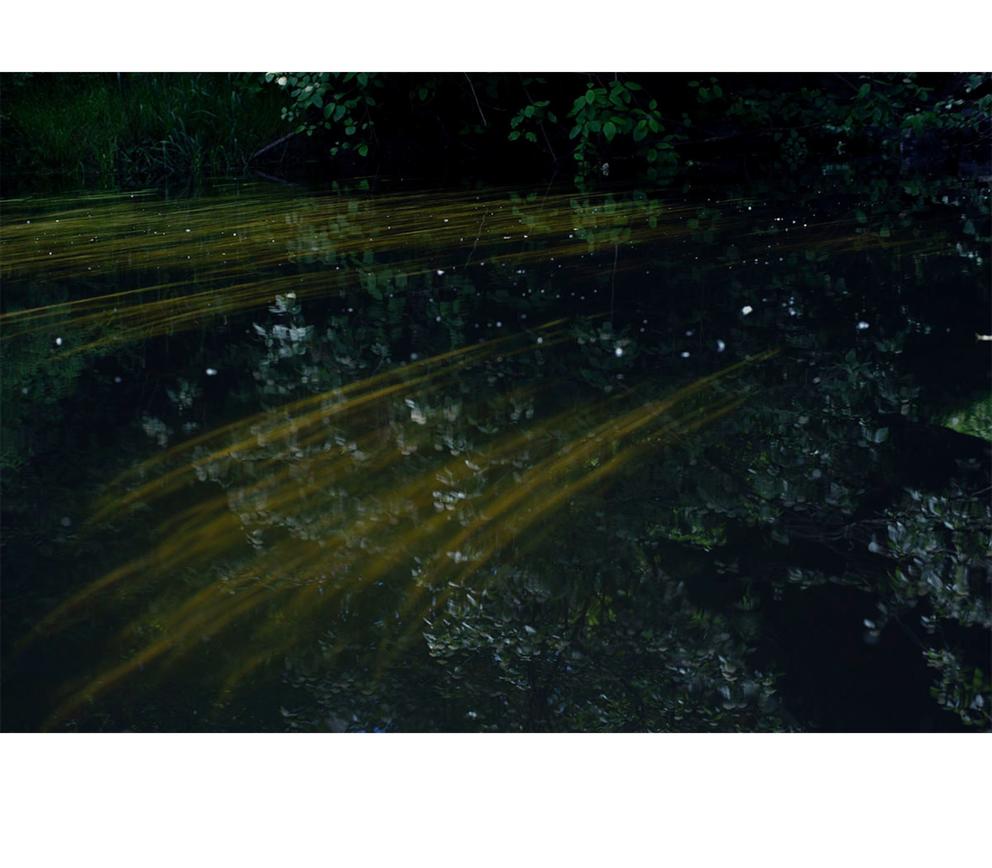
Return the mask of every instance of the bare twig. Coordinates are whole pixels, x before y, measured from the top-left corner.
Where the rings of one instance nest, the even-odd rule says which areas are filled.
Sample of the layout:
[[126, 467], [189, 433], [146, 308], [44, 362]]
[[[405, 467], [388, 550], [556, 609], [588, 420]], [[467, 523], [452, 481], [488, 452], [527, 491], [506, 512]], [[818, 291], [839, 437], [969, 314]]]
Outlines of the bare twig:
[[468, 74], [469, 73], [464, 73], [466, 80], [467, 80], [478, 110], [484, 127], [488, 127], [487, 121], [474, 87]]
[[298, 134], [298, 131], [293, 131], [281, 137], [260, 149], [249, 157], [249, 162], [272, 149], [294, 137]]

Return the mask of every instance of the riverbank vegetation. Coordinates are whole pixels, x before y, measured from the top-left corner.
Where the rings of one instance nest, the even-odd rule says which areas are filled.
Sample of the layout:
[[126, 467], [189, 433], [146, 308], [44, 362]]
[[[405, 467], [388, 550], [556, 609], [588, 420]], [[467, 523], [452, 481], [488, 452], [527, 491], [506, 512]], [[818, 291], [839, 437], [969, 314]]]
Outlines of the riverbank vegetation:
[[737, 171], [773, 167], [795, 170], [811, 159], [840, 166], [870, 154], [903, 163], [987, 174], [992, 110], [992, 76], [981, 74], [719, 75], [287, 73], [255, 74], [8, 74], [0, 77], [3, 98], [1, 170], [7, 192], [27, 175], [67, 186], [134, 186], [188, 183], [210, 177], [262, 173], [290, 180], [326, 180], [365, 175], [404, 174], [426, 180], [466, 172], [493, 178], [558, 178], [584, 186], [633, 180], [665, 185], [676, 170]]

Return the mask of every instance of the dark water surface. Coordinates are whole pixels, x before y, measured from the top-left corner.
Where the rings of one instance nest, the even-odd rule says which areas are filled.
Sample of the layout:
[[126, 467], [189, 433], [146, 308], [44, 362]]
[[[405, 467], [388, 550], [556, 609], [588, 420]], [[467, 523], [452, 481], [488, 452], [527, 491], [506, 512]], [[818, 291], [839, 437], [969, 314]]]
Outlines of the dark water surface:
[[548, 190], [339, 190], [324, 194], [268, 186], [220, 184], [210, 194], [172, 199], [156, 192], [29, 197], [2, 202], [3, 725], [5, 729], [142, 730], [949, 730], [990, 726], [990, 355], [989, 256], [989, 193], [986, 181], [889, 176], [878, 167], [838, 167], [811, 177], [745, 181], [735, 188], [581, 194]]

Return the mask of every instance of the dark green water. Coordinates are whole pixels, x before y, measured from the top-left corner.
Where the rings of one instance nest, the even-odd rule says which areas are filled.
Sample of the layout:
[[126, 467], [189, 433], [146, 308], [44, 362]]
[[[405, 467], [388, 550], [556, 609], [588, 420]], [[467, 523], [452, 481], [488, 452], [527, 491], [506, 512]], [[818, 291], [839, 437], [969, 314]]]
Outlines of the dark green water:
[[871, 165], [721, 188], [573, 195], [550, 191], [300, 191], [230, 184], [202, 197], [108, 196], [29, 197], [4, 203], [2, 236], [3, 722], [4, 729], [482, 731], [936, 730], [988, 728], [990, 707], [990, 355], [989, 256], [989, 185], [975, 180], [889, 176]]

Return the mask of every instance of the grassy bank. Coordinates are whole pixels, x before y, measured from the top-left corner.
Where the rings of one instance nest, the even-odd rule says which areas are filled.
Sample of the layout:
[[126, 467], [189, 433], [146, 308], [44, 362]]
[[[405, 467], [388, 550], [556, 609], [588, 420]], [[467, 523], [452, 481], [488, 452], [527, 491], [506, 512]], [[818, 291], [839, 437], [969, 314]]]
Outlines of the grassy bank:
[[241, 173], [253, 152], [285, 132], [278, 95], [257, 86], [258, 76], [239, 74], [104, 74], [9, 74], [0, 76], [0, 165], [5, 195], [29, 181], [34, 185], [45, 178], [54, 184], [88, 186], [143, 185]]

